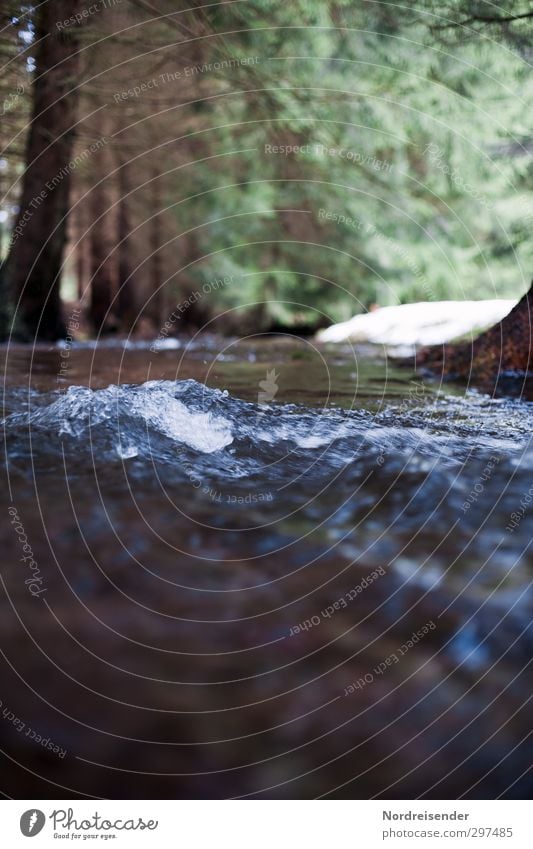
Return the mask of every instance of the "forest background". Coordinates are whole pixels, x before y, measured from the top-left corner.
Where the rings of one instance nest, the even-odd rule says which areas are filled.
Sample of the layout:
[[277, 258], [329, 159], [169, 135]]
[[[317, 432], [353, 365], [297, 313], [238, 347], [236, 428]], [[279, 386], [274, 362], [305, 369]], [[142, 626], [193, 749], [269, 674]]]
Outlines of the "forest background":
[[308, 0], [251, 0], [211, 4], [134, 0], [52, 0], [36, 5], [3, 0], [0, 21], [0, 224], [1, 337], [56, 339], [69, 331], [69, 314], [80, 315], [78, 336], [125, 333], [156, 337], [173, 314], [177, 330], [200, 327], [238, 333], [285, 329], [304, 333], [373, 307], [422, 300], [519, 297], [528, 287], [533, 265], [533, 141], [531, 16], [528, 3], [449, 2], [405, 4]]

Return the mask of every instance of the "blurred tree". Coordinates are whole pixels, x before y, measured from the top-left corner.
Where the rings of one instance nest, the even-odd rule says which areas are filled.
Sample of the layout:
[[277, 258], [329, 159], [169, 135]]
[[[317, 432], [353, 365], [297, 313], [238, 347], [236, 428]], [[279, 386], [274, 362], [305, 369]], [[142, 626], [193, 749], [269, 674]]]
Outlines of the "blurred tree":
[[2, 69], [0, 78], [0, 338], [5, 338], [10, 330], [13, 314], [13, 305], [2, 264], [8, 250], [14, 212], [19, 199], [18, 185], [24, 162], [25, 128], [28, 122], [31, 57], [28, 45], [33, 39], [30, 8], [11, 0], [6, 0], [0, 9], [0, 61]]
[[[533, 344], [532, 323], [533, 283], [509, 315], [475, 339], [473, 343], [430, 347], [418, 353], [417, 364], [450, 377], [476, 380], [498, 379], [499, 375], [517, 372], [530, 372], [533, 361]], [[525, 0], [510, 0], [503, 9], [486, 0], [450, 0], [438, 3], [426, 0], [426, 6], [431, 13], [430, 27], [439, 42], [455, 44], [482, 40], [490, 43], [494, 39], [509, 46], [523, 58], [530, 70], [533, 11], [530, 3]], [[495, 155], [519, 161], [525, 157], [529, 162], [529, 179], [531, 180], [530, 150], [533, 136], [529, 125], [509, 144], [494, 147]], [[514, 233], [523, 231], [527, 242], [531, 246], [531, 226], [533, 219], [530, 205], [525, 205], [523, 194], [517, 204], [522, 221]]]
[[[345, 318], [376, 303], [384, 305], [412, 300], [512, 295], [521, 274], [525, 288], [532, 260], [533, 178], [527, 146], [533, 135], [530, 112], [524, 107], [533, 93], [525, 41], [528, 20], [455, 26], [467, 12], [481, 16], [487, 6], [476, 2], [423, 2], [408, 10], [388, 4], [354, 4], [348, 1], [297, 0], [291, 5], [269, 0], [211, 6], [194, 2], [131, 0], [110, 5], [71, 30], [79, 43], [78, 118], [73, 150], [62, 154], [59, 170], [73, 157], [70, 244], [60, 268], [64, 298], [80, 297], [94, 332], [156, 332], [174, 306], [211, 279], [232, 276], [233, 283], [216, 288], [185, 312], [180, 325], [200, 323], [222, 311], [221, 330], [305, 327]], [[51, 290], [48, 336], [60, 333], [57, 275], [60, 239], [54, 241], [55, 275], [33, 277], [33, 308], [26, 298], [24, 309], [38, 313]], [[12, 273], [27, 277], [37, 250], [28, 242], [26, 223], [9, 259]], [[0, 45], [24, 64], [19, 23], [0, 38]], [[515, 46], [484, 36], [481, 27], [510, 27]], [[16, 193], [17, 162], [14, 149], [6, 154], [11, 197]], [[40, 176], [42, 185], [52, 176], [49, 164]], [[18, 204], [24, 217], [28, 194]], [[44, 246], [49, 230], [38, 237]], [[50, 192], [48, 205], [60, 195]]]
[[81, 0], [49, 0], [35, 8], [35, 71], [32, 83], [32, 107], [19, 211], [10, 250], [2, 274], [16, 300], [18, 331], [27, 338], [57, 339], [64, 332], [59, 293], [60, 275], [65, 243], [71, 171], [71, 162], [76, 121], [77, 91], [79, 64], [79, 41], [77, 27], [61, 25], [82, 8]]

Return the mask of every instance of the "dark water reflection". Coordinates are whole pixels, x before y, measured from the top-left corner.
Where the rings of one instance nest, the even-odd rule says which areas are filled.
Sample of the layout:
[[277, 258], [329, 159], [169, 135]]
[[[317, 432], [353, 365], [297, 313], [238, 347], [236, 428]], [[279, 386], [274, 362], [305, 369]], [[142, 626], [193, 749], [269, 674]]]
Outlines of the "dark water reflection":
[[[5, 457], [9, 471], [2, 526], [4, 601], [1, 621], [4, 679], [0, 736], [10, 767], [9, 794], [21, 798], [84, 795], [126, 798], [255, 796], [260, 797], [524, 797], [531, 792], [531, 566], [529, 504], [533, 497], [530, 437], [533, 412], [530, 402], [422, 381], [373, 350], [317, 349], [307, 340], [266, 339], [237, 343], [213, 337], [154, 354], [145, 348], [11, 349], [5, 357]], [[18, 518], [37, 566], [27, 566]]]

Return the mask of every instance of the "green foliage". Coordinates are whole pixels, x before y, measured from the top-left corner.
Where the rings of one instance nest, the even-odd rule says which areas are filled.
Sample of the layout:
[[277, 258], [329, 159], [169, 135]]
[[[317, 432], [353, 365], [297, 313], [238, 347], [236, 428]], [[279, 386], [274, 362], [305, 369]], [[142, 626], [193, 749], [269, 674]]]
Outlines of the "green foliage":
[[[224, 17], [213, 21], [219, 31], [232, 32], [224, 38], [233, 57], [260, 57], [250, 71], [243, 67], [227, 82], [225, 96], [210, 102], [205, 142], [214, 159], [188, 169], [179, 191], [200, 196], [179, 205], [176, 212], [183, 230], [195, 219], [204, 259], [194, 270], [199, 280], [233, 272], [239, 276], [239, 286], [221, 290], [213, 299], [223, 307], [266, 300], [265, 317], [292, 322], [319, 320], [320, 311], [336, 321], [376, 303], [387, 304], [422, 299], [519, 296], [533, 264], [531, 230], [533, 206], [531, 158], [519, 145], [531, 135], [531, 113], [526, 107], [533, 92], [529, 65], [506, 45], [482, 38], [442, 42], [428, 28], [428, 6], [410, 14], [389, 4], [325, 3], [313, 0], [284, 4], [268, 0], [254, 0], [225, 9]], [[301, 147], [293, 153], [268, 153], [266, 145]]]

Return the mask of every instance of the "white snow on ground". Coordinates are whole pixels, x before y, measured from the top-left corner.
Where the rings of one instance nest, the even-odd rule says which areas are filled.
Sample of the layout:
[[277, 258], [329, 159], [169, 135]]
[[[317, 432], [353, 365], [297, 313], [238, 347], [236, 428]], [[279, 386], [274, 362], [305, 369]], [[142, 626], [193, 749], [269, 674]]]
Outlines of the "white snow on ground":
[[374, 343], [393, 346], [442, 344], [474, 331], [481, 331], [496, 323], [509, 313], [517, 302], [513, 300], [494, 299], [481, 301], [456, 301], [424, 302], [380, 308], [372, 312], [355, 316], [348, 321], [336, 324], [318, 332], [317, 341], [332, 342]]

